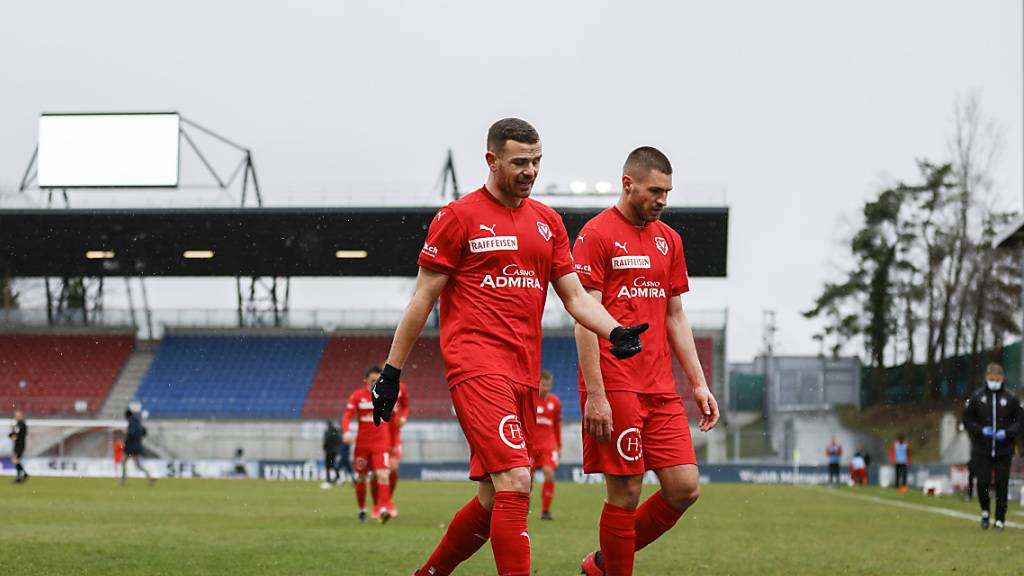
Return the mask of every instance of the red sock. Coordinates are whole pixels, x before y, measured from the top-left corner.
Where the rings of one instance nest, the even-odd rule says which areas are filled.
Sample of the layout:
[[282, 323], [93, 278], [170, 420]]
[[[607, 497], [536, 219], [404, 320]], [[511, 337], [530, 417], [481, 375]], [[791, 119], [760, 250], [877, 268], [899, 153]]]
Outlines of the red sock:
[[510, 491], [498, 491], [495, 495], [490, 534], [492, 549], [499, 576], [530, 576], [530, 542], [527, 525], [530, 497], [529, 493]]
[[636, 534], [636, 522], [633, 511], [606, 502], [603, 507], [600, 523], [599, 541], [603, 557], [604, 570], [607, 576], [631, 576], [633, 572]]
[[365, 483], [358, 483], [358, 481], [355, 485], [355, 490], [357, 502], [360, 510], [365, 510], [367, 488]]
[[374, 500], [375, 506], [378, 510], [382, 507], [390, 507], [391, 503], [391, 487], [387, 484], [381, 483], [377, 485], [377, 493]]
[[635, 549], [639, 551], [658, 538], [664, 533], [673, 527], [682, 515], [682, 513], [671, 507], [663, 497], [660, 490], [648, 498], [636, 511], [636, 540]]
[[550, 510], [551, 503], [555, 489], [555, 483], [552, 481], [544, 481], [542, 489], [542, 512], [549, 512]]
[[370, 485], [370, 490], [372, 498], [375, 503], [378, 501], [378, 483], [377, 478], [375, 473], [369, 481]]
[[389, 478], [389, 482], [391, 490], [392, 497], [396, 489], [399, 477], [398, 470], [391, 470]]
[[447, 576], [462, 562], [470, 557], [488, 541], [492, 514], [482, 506], [477, 498], [474, 497], [455, 514], [443, 538], [424, 566], [416, 573], [426, 576]]

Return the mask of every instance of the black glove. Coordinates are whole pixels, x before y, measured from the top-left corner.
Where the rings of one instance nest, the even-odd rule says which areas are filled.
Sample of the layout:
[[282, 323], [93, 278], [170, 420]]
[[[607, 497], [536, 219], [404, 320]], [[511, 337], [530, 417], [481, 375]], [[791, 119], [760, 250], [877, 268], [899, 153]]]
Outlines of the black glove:
[[633, 356], [639, 353], [642, 349], [641, 343], [639, 335], [648, 329], [648, 323], [644, 323], [636, 326], [626, 327], [619, 326], [613, 329], [610, 334], [608, 339], [613, 345], [610, 349], [611, 353], [618, 359], [625, 359]]
[[373, 416], [375, 426], [380, 426], [381, 421], [388, 422], [391, 418], [392, 412], [395, 406], [399, 392], [401, 370], [386, 363], [379, 377], [372, 390]]

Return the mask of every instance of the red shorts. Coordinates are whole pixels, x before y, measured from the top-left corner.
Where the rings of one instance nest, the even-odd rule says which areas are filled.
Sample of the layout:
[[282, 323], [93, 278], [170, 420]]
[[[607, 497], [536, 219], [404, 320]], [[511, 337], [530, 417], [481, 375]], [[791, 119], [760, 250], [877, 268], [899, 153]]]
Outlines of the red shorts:
[[358, 474], [363, 474], [369, 471], [388, 469], [390, 464], [390, 455], [388, 450], [379, 450], [363, 449], [357, 447], [354, 452], [353, 465], [354, 471]]
[[550, 467], [554, 469], [558, 469], [559, 455], [558, 447], [550, 446], [545, 447], [539, 447], [533, 451], [533, 471], [545, 467]]
[[515, 383], [501, 375], [485, 375], [468, 379], [456, 385], [451, 391], [455, 412], [470, 447], [470, 478], [474, 480], [488, 479], [490, 473], [503, 471], [518, 467], [531, 467], [531, 441], [536, 419], [536, 404], [539, 396], [538, 389]]
[[[643, 394], [627, 391], [606, 391], [613, 417], [613, 430], [610, 443], [600, 443], [587, 433], [583, 433], [583, 460], [585, 473], [602, 473], [616, 475], [639, 475], [646, 471], [686, 464], [697, 464], [686, 413], [680, 397], [676, 393], [658, 394]], [[581, 407], [586, 405], [586, 391], [581, 391], [580, 396]]]

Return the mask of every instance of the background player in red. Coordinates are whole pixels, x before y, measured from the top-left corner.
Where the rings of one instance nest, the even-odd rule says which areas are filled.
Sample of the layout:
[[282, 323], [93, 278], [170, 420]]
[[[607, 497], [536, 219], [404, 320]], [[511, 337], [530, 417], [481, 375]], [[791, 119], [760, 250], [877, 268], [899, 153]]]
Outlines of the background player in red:
[[[394, 496], [399, 476], [399, 469], [402, 449], [401, 438], [401, 429], [407, 421], [410, 409], [409, 404], [409, 399], [405, 382], [401, 382], [398, 396], [394, 410], [394, 415], [388, 424], [390, 428], [391, 444], [389, 455], [389, 465], [390, 469], [389, 480], [392, 498], [389, 510], [392, 517], [396, 517], [398, 512], [394, 502]], [[375, 475], [371, 482], [371, 490], [373, 497], [377, 498], [377, 481]]]
[[[578, 236], [574, 248], [575, 267], [586, 290], [623, 324], [641, 316], [651, 324], [643, 352], [628, 360], [616, 361], [598, 346], [597, 337], [583, 326], [575, 328], [580, 365], [580, 396], [584, 411], [584, 468], [587, 473], [604, 472], [608, 494], [600, 522], [600, 549], [585, 557], [582, 568], [586, 574], [632, 575], [634, 554], [672, 527], [699, 495], [699, 476], [687, 418], [672, 372], [672, 353], [681, 362], [701, 414], [700, 430], [707, 432], [720, 419], [717, 404], [707, 385], [680, 296], [689, 289], [682, 243], [678, 234], [659, 219], [672, 186], [672, 168], [664, 153], [646, 146], [631, 152], [623, 166], [623, 191], [617, 204], [590, 220]], [[637, 508], [641, 493], [643, 473], [654, 470], [662, 488]]]
[[553, 374], [545, 369], [541, 374], [539, 392], [539, 401], [537, 405], [536, 430], [533, 453], [533, 474], [539, 468], [543, 473], [542, 497], [542, 520], [552, 520], [550, 508], [555, 488], [554, 475], [557, 468], [562, 447], [561, 423], [562, 405], [559, 397], [550, 392], [553, 384]]
[[386, 522], [390, 517], [390, 510], [392, 506], [389, 481], [390, 471], [389, 465], [391, 441], [390, 436], [390, 427], [374, 427], [373, 405], [371, 391], [382, 370], [377, 366], [371, 366], [365, 373], [365, 386], [354, 391], [349, 398], [342, 419], [343, 443], [352, 444], [353, 436], [350, 430], [351, 421], [354, 415], [359, 423], [358, 434], [355, 439], [354, 460], [354, 468], [356, 473], [355, 488], [360, 522], [366, 522], [366, 499], [367, 477], [371, 472], [374, 476], [378, 487], [374, 496], [374, 508], [382, 522]]
[[535, 129], [523, 120], [509, 118], [497, 122], [488, 130], [486, 160], [490, 172], [485, 186], [437, 211], [420, 254], [417, 287], [396, 331], [387, 362], [374, 389], [375, 419], [388, 421], [398, 395], [401, 370], [433, 307], [440, 296], [441, 350], [455, 411], [470, 446], [470, 475], [478, 484], [477, 495], [455, 514], [439, 546], [418, 573], [431, 576], [448, 574], [490, 539], [499, 575], [528, 575], [530, 570], [530, 544], [527, 521], [531, 483], [530, 451], [540, 370], [541, 320], [549, 283], [553, 285], [569, 314], [596, 333], [607, 336], [617, 357], [629, 357], [640, 351], [639, 335], [647, 326], [621, 327], [597, 302], [588, 297], [573, 269], [568, 238], [561, 216], [545, 205], [529, 198], [541, 161], [541, 142]]

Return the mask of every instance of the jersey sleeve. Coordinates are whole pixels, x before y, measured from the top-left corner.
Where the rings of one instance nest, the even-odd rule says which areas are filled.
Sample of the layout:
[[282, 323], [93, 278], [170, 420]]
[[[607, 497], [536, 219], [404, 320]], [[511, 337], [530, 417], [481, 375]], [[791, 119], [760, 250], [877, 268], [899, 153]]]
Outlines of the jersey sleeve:
[[680, 236], [673, 229], [672, 234], [674, 238], [674, 251], [672, 265], [670, 275], [670, 295], [674, 297], [689, 291], [688, 277], [683, 244]]
[[575, 269], [583, 286], [589, 289], [604, 290], [605, 275], [607, 264], [606, 251], [602, 236], [593, 228], [587, 225], [580, 233], [576, 240], [573, 250], [573, 255], [575, 262]]
[[450, 205], [441, 209], [432, 220], [423, 246], [418, 259], [418, 265], [444, 274], [451, 275], [461, 262], [466, 244], [466, 232], [456, 213]]
[[555, 213], [553, 220], [554, 227], [552, 241], [553, 242], [552, 249], [553, 250], [550, 277], [552, 280], [556, 280], [574, 271], [573, 255], [571, 255], [568, 234], [563, 222], [561, 216]]
[[410, 412], [410, 399], [407, 387], [403, 382], [400, 389], [401, 393], [401, 398], [400, 411], [399, 415], [401, 419], [406, 420], [408, 419]]

